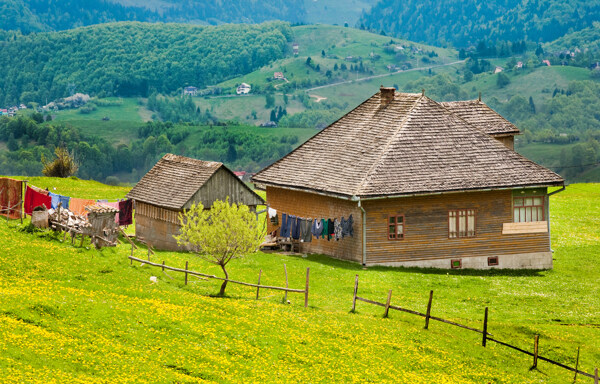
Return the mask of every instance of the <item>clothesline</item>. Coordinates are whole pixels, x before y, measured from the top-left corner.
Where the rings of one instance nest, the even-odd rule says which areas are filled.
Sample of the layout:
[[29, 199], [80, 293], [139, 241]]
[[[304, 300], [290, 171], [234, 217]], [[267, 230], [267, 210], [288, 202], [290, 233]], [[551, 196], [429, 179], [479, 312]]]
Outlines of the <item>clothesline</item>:
[[348, 236], [353, 237], [353, 217], [351, 213], [347, 220], [344, 217], [331, 219], [332, 218], [305, 218], [282, 213], [282, 220], [280, 228], [280, 236], [286, 238], [290, 238], [304, 242], [311, 242], [313, 237], [316, 239], [327, 239], [329, 242], [332, 238], [338, 241]]

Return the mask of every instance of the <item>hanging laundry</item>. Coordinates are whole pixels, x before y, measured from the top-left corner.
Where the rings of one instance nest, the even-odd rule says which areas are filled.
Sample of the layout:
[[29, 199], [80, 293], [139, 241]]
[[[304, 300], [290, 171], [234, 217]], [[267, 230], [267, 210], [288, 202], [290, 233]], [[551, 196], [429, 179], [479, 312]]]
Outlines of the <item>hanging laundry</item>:
[[312, 240], [312, 236], [311, 229], [313, 221], [313, 219], [302, 219], [301, 228], [301, 240], [304, 242], [311, 242]]
[[321, 235], [323, 231], [323, 223], [321, 219], [314, 219], [312, 226], [312, 232], [313, 236], [318, 239]]
[[277, 210], [272, 208], [268, 208], [268, 217], [271, 218], [276, 217], [277, 215]]
[[336, 241], [340, 241], [338, 240], [342, 239], [342, 229], [340, 221], [336, 217], [334, 220], [334, 237]]
[[301, 219], [295, 216], [289, 216], [293, 218], [291, 224], [291, 237], [296, 240], [298, 240], [300, 237], [300, 231], [299, 220]]
[[69, 209], [70, 203], [70, 197], [61, 195], [59, 198], [63, 208], [68, 209]]
[[280, 236], [285, 238], [290, 236], [289, 231], [289, 222], [288, 216], [286, 213], [282, 213], [282, 221], [280, 229]]
[[87, 216], [87, 212], [84, 207], [97, 204], [95, 200], [87, 199], [71, 198], [70, 203], [70, 208], [69, 210], [73, 213], [80, 216]]
[[[118, 211], [119, 209], [119, 202], [100, 202], [100, 200], [98, 201], [101, 205], [117, 209]], [[120, 212], [115, 215], [115, 221], [118, 225], [119, 221], [119, 218]]]
[[130, 199], [119, 202], [119, 226], [124, 226], [133, 224], [133, 201]]
[[51, 197], [46, 193], [46, 194], [39, 192], [37, 188], [35, 189], [29, 186], [26, 189], [24, 208], [25, 212], [28, 216], [32, 214], [34, 208], [40, 206], [44, 206], [48, 209], [52, 208], [51, 207]]
[[21, 209], [19, 204], [22, 200], [22, 181], [9, 178], [0, 178], [0, 210], [3, 210], [2, 215], [13, 219], [17, 219], [21, 217]]
[[323, 239], [327, 236], [328, 230], [328, 220], [326, 219], [321, 219], [321, 221], [323, 229], [321, 233], [321, 238], [323, 238]]
[[341, 222], [342, 230], [342, 237], [344, 237], [348, 236], [353, 237], [353, 218], [352, 213], [346, 221], [342, 216]]
[[51, 207], [52, 209], [56, 209], [60, 201], [60, 195], [56, 194], [50, 192], [49, 195], [51, 198]]
[[327, 229], [327, 239], [328, 241], [333, 237], [334, 233], [334, 222], [330, 219], [328, 219], [327, 222], [328, 222]]

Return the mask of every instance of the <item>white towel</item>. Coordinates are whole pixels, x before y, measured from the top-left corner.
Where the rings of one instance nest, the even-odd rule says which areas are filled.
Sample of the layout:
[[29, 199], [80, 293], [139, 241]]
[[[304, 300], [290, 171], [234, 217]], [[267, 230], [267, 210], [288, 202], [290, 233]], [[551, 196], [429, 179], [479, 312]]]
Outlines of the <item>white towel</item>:
[[273, 217], [277, 216], [277, 210], [276, 210], [272, 208], [268, 208], [268, 216], [269, 218], [273, 218]]

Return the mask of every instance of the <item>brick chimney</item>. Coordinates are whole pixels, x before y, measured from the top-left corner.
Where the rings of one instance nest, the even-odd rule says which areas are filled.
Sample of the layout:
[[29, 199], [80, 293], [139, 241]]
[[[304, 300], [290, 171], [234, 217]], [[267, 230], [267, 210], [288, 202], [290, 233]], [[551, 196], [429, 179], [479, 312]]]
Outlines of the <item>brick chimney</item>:
[[393, 87], [385, 87], [381, 86], [380, 89], [380, 107], [386, 107], [390, 102], [394, 100], [395, 92], [395, 88]]

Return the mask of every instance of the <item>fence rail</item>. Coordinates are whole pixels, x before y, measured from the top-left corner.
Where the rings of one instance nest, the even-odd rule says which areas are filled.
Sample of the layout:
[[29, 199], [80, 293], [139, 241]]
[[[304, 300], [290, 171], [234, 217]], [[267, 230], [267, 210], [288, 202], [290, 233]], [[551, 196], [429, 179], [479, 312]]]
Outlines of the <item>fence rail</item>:
[[[259, 290], [264, 289], [277, 290], [286, 292], [286, 299], [288, 292], [297, 293], [304, 293], [305, 297], [305, 307], [308, 307], [309, 280], [310, 268], [307, 268], [306, 275], [306, 282], [305, 289], [295, 289], [287, 287], [283, 287], [263, 285], [260, 284], [260, 278], [262, 274], [262, 269], [259, 273], [259, 277], [258, 284], [243, 282], [217, 276], [194, 271], [187, 269], [188, 265], [187, 261], [185, 269], [165, 265], [164, 262], [161, 264], [155, 263], [148, 260], [141, 259], [133, 256], [128, 256], [129, 260], [136, 261], [155, 267], [162, 268], [163, 271], [168, 270], [183, 273], [185, 274], [185, 280], [187, 285], [187, 276], [190, 275], [223, 281], [226, 281], [230, 283], [257, 288], [256, 299], [259, 299]], [[287, 270], [285, 267], [286, 277], [286, 286], [288, 285], [287, 280]]]
[[478, 329], [455, 322], [431, 315], [431, 311], [433, 298], [433, 291], [430, 291], [427, 313], [423, 313], [393, 305], [391, 305], [392, 290], [388, 291], [387, 299], [386, 303], [379, 302], [358, 296], [358, 275], [356, 275], [355, 282], [352, 312], [356, 312], [356, 302], [360, 301], [385, 308], [383, 316], [388, 318], [389, 310], [391, 309], [419, 316], [425, 318], [425, 329], [428, 329], [430, 319], [482, 334], [482, 346], [486, 348], [486, 342], [490, 341], [510, 348], [533, 357], [533, 364], [532, 368], [536, 368], [538, 360], [544, 361], [575, 373], [575, 381], [577, 377], [577, 374], [594, 379], [594, 384], [599, 384], [598, 368], [596, 368], [594, 374], [587, 373], [578, 369], [579, 355], [579, 348], [577, 356], [577, 366], [574, 368], [545, 357], [538, 355], [539, 335], [535, 335], [534, 342], [534, 352], [530, 352], [502, 341], [492, 338], [492, 334], [488, 332], [488, 307], [485, 308], [483, 324], [483, 330]]

